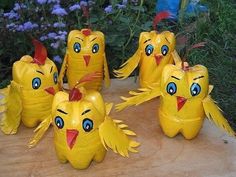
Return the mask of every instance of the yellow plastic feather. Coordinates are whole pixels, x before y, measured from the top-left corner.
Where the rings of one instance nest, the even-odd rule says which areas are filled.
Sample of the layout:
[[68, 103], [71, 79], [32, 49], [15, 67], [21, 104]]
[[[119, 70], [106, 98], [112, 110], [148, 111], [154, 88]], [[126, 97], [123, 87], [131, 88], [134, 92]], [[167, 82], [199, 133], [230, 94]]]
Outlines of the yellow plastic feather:
[[111, 112], [113, 105], [113, 103], [105, 103], [106, 111], [106, 115], [110, 115], [108, 114]]
[[111, 148], [115, 153], [117, 152], [121, 155], [125, 157], [128, 157], [128, 151], [133, 152], [139, 152], [133, 148], [140, 146], [138, 145], [141, 145], [139, 143], [128, 138], [128, 135], [133, 136], [135, 135], [135, 133], [129, 130], [123, 128], [127, 128], [128, 126], [124, 124], [119, 124], [114, 121], [108, 116], [106, 116], [104, 121], [99, 127], [99, 133], [101, 141], [105, 148], [107, 149], [107, 146]]
[[9, 93], [9, 89], [10, 87], [9, 86], [3, 89], [0, 89], [0, 113], [2, 113], [6, 111], [7, 107], [7, 97]]
[[120, 97], [126, 102], [121, 103], [116, 105], [116, 110], [119, 111], [120, 111], [130, 106], [135, 105], [137, 106], [138, 105], [142, 103], [152, 99], [161, 95], [160, 87], [159, 83], [158, 85], [152, 86], [151, 86], [148, 88], [143, 88], [137, 89], [142, 92], [138, 92], [130, 91], [129, 94], [134, 96], [128, 98], [126, 97]]
[[51, 115], [49, 116], [40, 123], [39, 125], [34, 131], [35, 134], [34, 135], [30, 140], [28, 144], [28, 147], [31, 148], [37, 145], [37, 144], [42, 138], [45, 133], [48, 129], [50, 125], [52, 120]]
[[208, 119], [213, 122], [220, 128], [228, 133], [229, 135], [234, 136], [236, 135], [234, 131], [229, 124], [226, 118], [224, 118], [220, 110], [216, 104], [215, 104], [213, 99], [212, 99], [209, 94], [203, 101], [203, 105], [205, 113]]
[[60, 89], [63, 88], [63, 79], [65, 75], [67, 67], [68, 54], [66, 53], [64, 58], [63, 63], [61, 67], [61, 68], [58, 79]]
[[176, 64], [182, 63], [182, 60], [178, 54], [176, 50], [175, 49], [172, 53], [172, 56], [175, 64], [178, 65]]
[[12, 80], [10, 86], [9, 90], [9, 94], [7, 96], [7, 110], [2, 115], [1, 124], [0, 122], [1, 130], [6, 134], [15, 134], [20, 123], [21, 119], [22, 104], [21, 97], [21, 90], [20, 85], [13, 81]]
[[110, 79], [108, 67], [106, 57], [104, 53], [104, 75], [105, 87], [109, 87], [110, 85]]
[[141, 57], [141, 53], [139, 49], [138, 49], [132, 57], [128, 59], [125, 63], [122, 64], [120, 69], [116, 70], [114, 70], [115, 76], [121, 79], [124, 79], [128, 77], [135, 69], [138, 65], [140, 61]]

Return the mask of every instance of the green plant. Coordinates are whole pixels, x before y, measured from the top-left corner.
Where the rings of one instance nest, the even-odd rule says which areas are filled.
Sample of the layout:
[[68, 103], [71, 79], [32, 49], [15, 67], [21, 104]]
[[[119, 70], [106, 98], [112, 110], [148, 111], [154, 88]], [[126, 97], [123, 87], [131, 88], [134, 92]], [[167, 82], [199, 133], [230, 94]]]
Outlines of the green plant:
[[187, 35], [189, 37], [189, 41], [188, 45], [193, 44], [204, 41], [207, 42], [206, 46], [200, 49], [194, 50], [190, 52], [188, 59], [191, 64], [203, 64], [208, 68], [210, 77], [210, 84], [214, 84], [213, 96], [219, 104], [222, 109], [225, 115], [228, 119], [236, 131], [236, 113], [235, 109], [236, 105], [236, 91], [235, 93], [236, 85], [236, 74], [235, 70], [236, 66], [235, 54], [236, 44], [236, 40], [234, 39], [236, 35], [236, 12], [235, 5], [236, 5], [234, 1], [218, 0], [210, 0], [205, 2], [209, 8], [209, 13], [202, 15], [195, 19], [190, 23], [182, 25], [179, 30], [183, 32], [181, 34]]
[[[137, 46], [137, 40], [141, 31], [151, 29], [152, 19], [155, 13], [154, 11], [155, 3], [142, 0], [138, 3], [136, 3], [125, 1], [111, 0], [109, 4], [103, 0], [95, 1], [88, 1], [83, 0], [79, 1], [51, 0], [37, 0], [33, 1], [16, 1], [12, 10], [5, 11], [1, 10], [0, 19], [0, 31], [2, 35], [0, 47], [0, 69], [3, 74], [0, 75], [0, 81], [9, 80], [11, 75], [11, 65], [22, 56], [26, 54], [32, 55], [33, 50], [31, 43], [31, 37], [33, 37], [41, 40], [48, 49], [49, 58], [54, 59], [59, 67], [65, 53], [66, 43], [66, 38], [69, 31], [75, 29], [79, 29], [89, 27], [93, 30], [98, 30], [103, 32], [106, 37], [106, 50], [108, 62], [110, 68], [117, 67], [127, 58], [131, 56]], [[89, 18], [85, 18], [82, 6], [89, 7]], [[112, 74], [112, 69], [109, 70]]]
[[[64, 55], [66, 44], [66, 37], [68, 32], [73, 29], [84, 28], [89, 26], [94, 30], [99, 30], [105, 33], [106, 39], [106, 53], [111, 74], [113, 69], [116, 68], [133, 54], [137, 47], [138, 38], [141, 31], [150, 31], [152, 28], [152, 20], [155, 13], [155, 1], [149, 1], [139, 0], [137, 4], [131, 1], [113, 0], [107, 1], [103, 0], [89, 1], [89, 11], [90, 15], [89, 19], [85, 18], [80, 6], [87, 3], [83, 0], [79, 1], [67, 0], [38, 0], [30, 1], [17, 1], [13, 7], [19, 16], [19, 19], [10, 19], [4, 14], [11, 12], [11, 0], [8, 5], [1, 6], [0, 15], [0, 31], [1, 35], [0, 44], [0, 77], [1, 87], [7, 86], [11, 77], [11, 70], [12, 64], [22, 56], [26, 54], [32, 54], [33, 50], [30, 40], [30, 36], [41, 39], [48, 49], [49, 57], [57, 62], [58, 66]], [[180, 53], [185, 45], [189, 46], [206, 40], [207, 46], [198, 50], [192, 51], [188, 57], [191, 64], [202, 64], [208, 67], [210, 75], [210, 83], [216, 85], [212, 93], [236, 130], [236, 113], [235, 109], [236, 105], [236, 94], [235, 90], [236, 86], [236, 62], [235, 58], [236, 40], [234, 39], [236, 35], [236, 3], [232, 0], [207, 0], [201, 1], [209, 6], [209, 14], [203, 14], [198, 17], [186, 17], [181, 24], [177, 22], [171, 23], [167, 22], [162, 24], [161, 30], [170, 29], [176, 33], [178, 39], [184, 36], [189, 41], [184, 45], [177, 44], [177, 48]], [[65, 15], [59, 14], [52, 14], [52, 11], [59, 8], [65, 10]], [[26, 26], [26, 30], [22, 30], [22, 25], [30, 21], [32, 26]], [[21, 9], [17, 8], [16, 3], [23, 5]], [[58, 27], [53, 27], [54, 23], [59, 23]], [[8, 1], [1, 0], [0, 2], [6, 3]], [[74, 10], [69, 9], [74, 5]]]

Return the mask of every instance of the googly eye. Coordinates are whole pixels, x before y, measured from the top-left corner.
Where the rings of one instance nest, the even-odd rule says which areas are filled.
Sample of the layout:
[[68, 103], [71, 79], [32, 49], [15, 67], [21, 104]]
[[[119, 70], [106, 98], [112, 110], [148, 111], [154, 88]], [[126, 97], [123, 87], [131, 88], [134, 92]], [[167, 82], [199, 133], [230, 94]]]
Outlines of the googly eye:
[[60, 129], [62, 129], [64, 127], [64, 123], [63, 119], [59, 116], [56, 116], [55, 121], [55, 125]]
[[161, 52], [163, 56], [166, 56], [169, 50], [168, 46], [167, 45], [163, 45], [161, 48]]
[[146, 55], [149, 56], [153, 53], [154, 47], [150, 44], [146, 46], [145, 51]]
[[80, 43], [76, 42], [73, 47], [75, 52], [78, 53], [81, 51], [81, 47]]
[[201, 86], [197, 83], [193, 83], [190, 89], [191, 95], [194, 96], [198, 95], [201, 91]]
[[170, 82], [167, 86], [166, 91], [167, 89], [167, 93], [171, 94], [169, 95], [174, 95], [175, 94], [177, 90], [177, 86], [176, 85], [174, 82]]
[[98, 44], [94, 44], [92, 48], [92, 52], [95, 53], [97, 53], [99, 50], [99, 45]]
[[59, 83], [58, 82], [58, 73], [56, 71], [53, 75], [53, 79], [55, 84]]
[[87, 118], [83, 120], [83, 125], [82, 125], [85, 132], [90, 132], [93, 128], [93, 121]]
[[34, 89], [38, 89], [41, 85], [41, 79], [37, 77], [33, 79], [32, 82], [32, 88]]

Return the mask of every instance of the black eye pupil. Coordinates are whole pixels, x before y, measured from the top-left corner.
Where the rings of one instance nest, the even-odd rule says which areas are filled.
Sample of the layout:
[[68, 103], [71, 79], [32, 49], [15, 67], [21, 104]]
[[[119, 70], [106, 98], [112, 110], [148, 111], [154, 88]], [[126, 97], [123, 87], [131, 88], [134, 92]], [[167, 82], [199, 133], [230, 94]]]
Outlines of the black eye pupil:
[[190, 89], [190, 91], [192, 95], [192, 96], [196, 96], [197, 95], [201, 92], [201, 88], [199, 84], [197, 83], [193, 83]]
[[145, 51], [147, 56], [150, 56], [152, 53], [154, 48], [152, 48], [154, 47], [150, 44], [146, 46]]
[[177, 87], [175, 83], [174, 82], [170, 82], [167, 86], [166, 89], [167, 93], [171, 94], [169, 95], [174, 95], [176, 93], [177, 89]]
[[85, 132], [90, 132], [93, 128], [93, 121], [87, 118], [86, 117], [83, 121], [83, 128]]
[[41, 83], [41, 79], [37, 77], [33, 79], [32, 82], [32, 88], [34, 89], [38, 89], [40, 87]]
[[167, 55], [169, 49], [167, 45], [163, 45], [161, 48], [161, 51], [163, 56]]
[[99, 45], [98, 44], [94, 44], [92, 50], [93, 53], [97, 53], [99, 49]]
[[64, 127], [64, 123], [63, 119], [59, 116], [58, 115], [55, 119], [55, 123], [58, 128], [61, 129]]
[[77, 53], [79, 53], [81, 49], [81, 45], [79, 43], [75, 43], [74, 46], [74, 51]]
[[58, 73], [56, 71], [53, 76], [54, 79], [54, 83], [57, 84], [58, 77]]

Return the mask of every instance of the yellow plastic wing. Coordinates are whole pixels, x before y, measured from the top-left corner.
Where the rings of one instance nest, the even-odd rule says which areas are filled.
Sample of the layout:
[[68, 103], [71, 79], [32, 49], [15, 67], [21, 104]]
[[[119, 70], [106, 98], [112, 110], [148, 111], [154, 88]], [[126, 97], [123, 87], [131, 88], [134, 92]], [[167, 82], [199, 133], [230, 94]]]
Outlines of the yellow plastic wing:
[[227, 132], [229, 135], [234, 136], [236, 135], [234, 131], [229, 124], [226, 118], [224, 118], [219, 107], [215, 104], [214, 100], [208, 95], [203, 101], [203, 105], [205, 113], [209, 120], [214, 122], [217, 126]]
[[128, 151], [133, 152], [139, 152], [135, 149], [134, 148], [139, 146], [141, 144], [137, 142], [130, 139], [129, 139], [128, 135], [133, 136], [137, 135], [133, 132], [134, 131], [128, 130], [128, 125], [123, 124], [121, 120], [114, 120], [108, 116], [112, 108], [112, 105], [114, 104], [110, 104], [106, 103], [106, 116], [104, 121], [99, 127], [99, 133], [101, 141], [105, 148], [107, 149], [107, 146], [111, 148], [115, 153], [119, 153], [121, 155], [125, 157], [128, 157]]
[[50, 115], [45, 119], [44, 119], [34, 131], [35, 134], [34, 135], [30, 140], [28, 144], [28, 147], [31, 148], [37, 145], [37, 144], [42, 138], [45, 133], [48, 129], [51, 123], [52, 117], [51, 119], [51, 115]]
[[106, 57], [104, 53], [104, 75], [105, 87], [109, 87], [110, 85], [110, 79], [108, 67]]
[[21, 97], [21, 90], [20, 85], [13, 81], [12, 80], [9, 88], [9, 92], [7, 96], [7, 101], [6, 106], [7, 108], [5, 112], [3, 112], [2, 117], [0, 124], [1, 129], [3, 133], [8, 134], [14, 134], [16, 133], [21, 121], [22, 104]]
[[113, 105], [113, 103], [105, 103], [106, 113], [106, 115], [109, 115], [112, 109]]
[[10, 84], [9, 86], [3, 89], [0, 89], [0, 114], [6, 111], [7, 109], [7, 97], [9, 93]]
[[124, 79], [128, 77], [135, 69], [138, 65], [140, 61], [141, 57], [141, 53], [138, 49], [132, 57], [128, 59], [125, 63], [122, 64], [120, 69], [118, 70], [114, 70], [115, 76], [121, 79]]
[[134, 96], [130, 97], [121, 97], [122, 100], [124, 100], [124, 102], [116, 105], [116, 110], [119, 111], [120, 111], [130, 106], [134, 105], [138, 105], [142, 103], [152, 99], [161, 95], [160, 86], [160, 84], [153, 84], [153, 86], [149, 86], [148, 88], [143, 88], [137, 89], [142, 92], [140, 92], [130, 91], [129, 94]]
[[61, 68], [58, 80], [60, 89], [63, 88], [63, 78], [64, 78], [68, 63], [67, 64], [68, 60], [68, 54], [66, 53], [64, 58], [63, 63], [61, 67]]
[[177, 64], [182, 63], [182, 61], [176, 50], [174, 50], [171, 54], [174, 60], [174, 62], [177, 66]]

